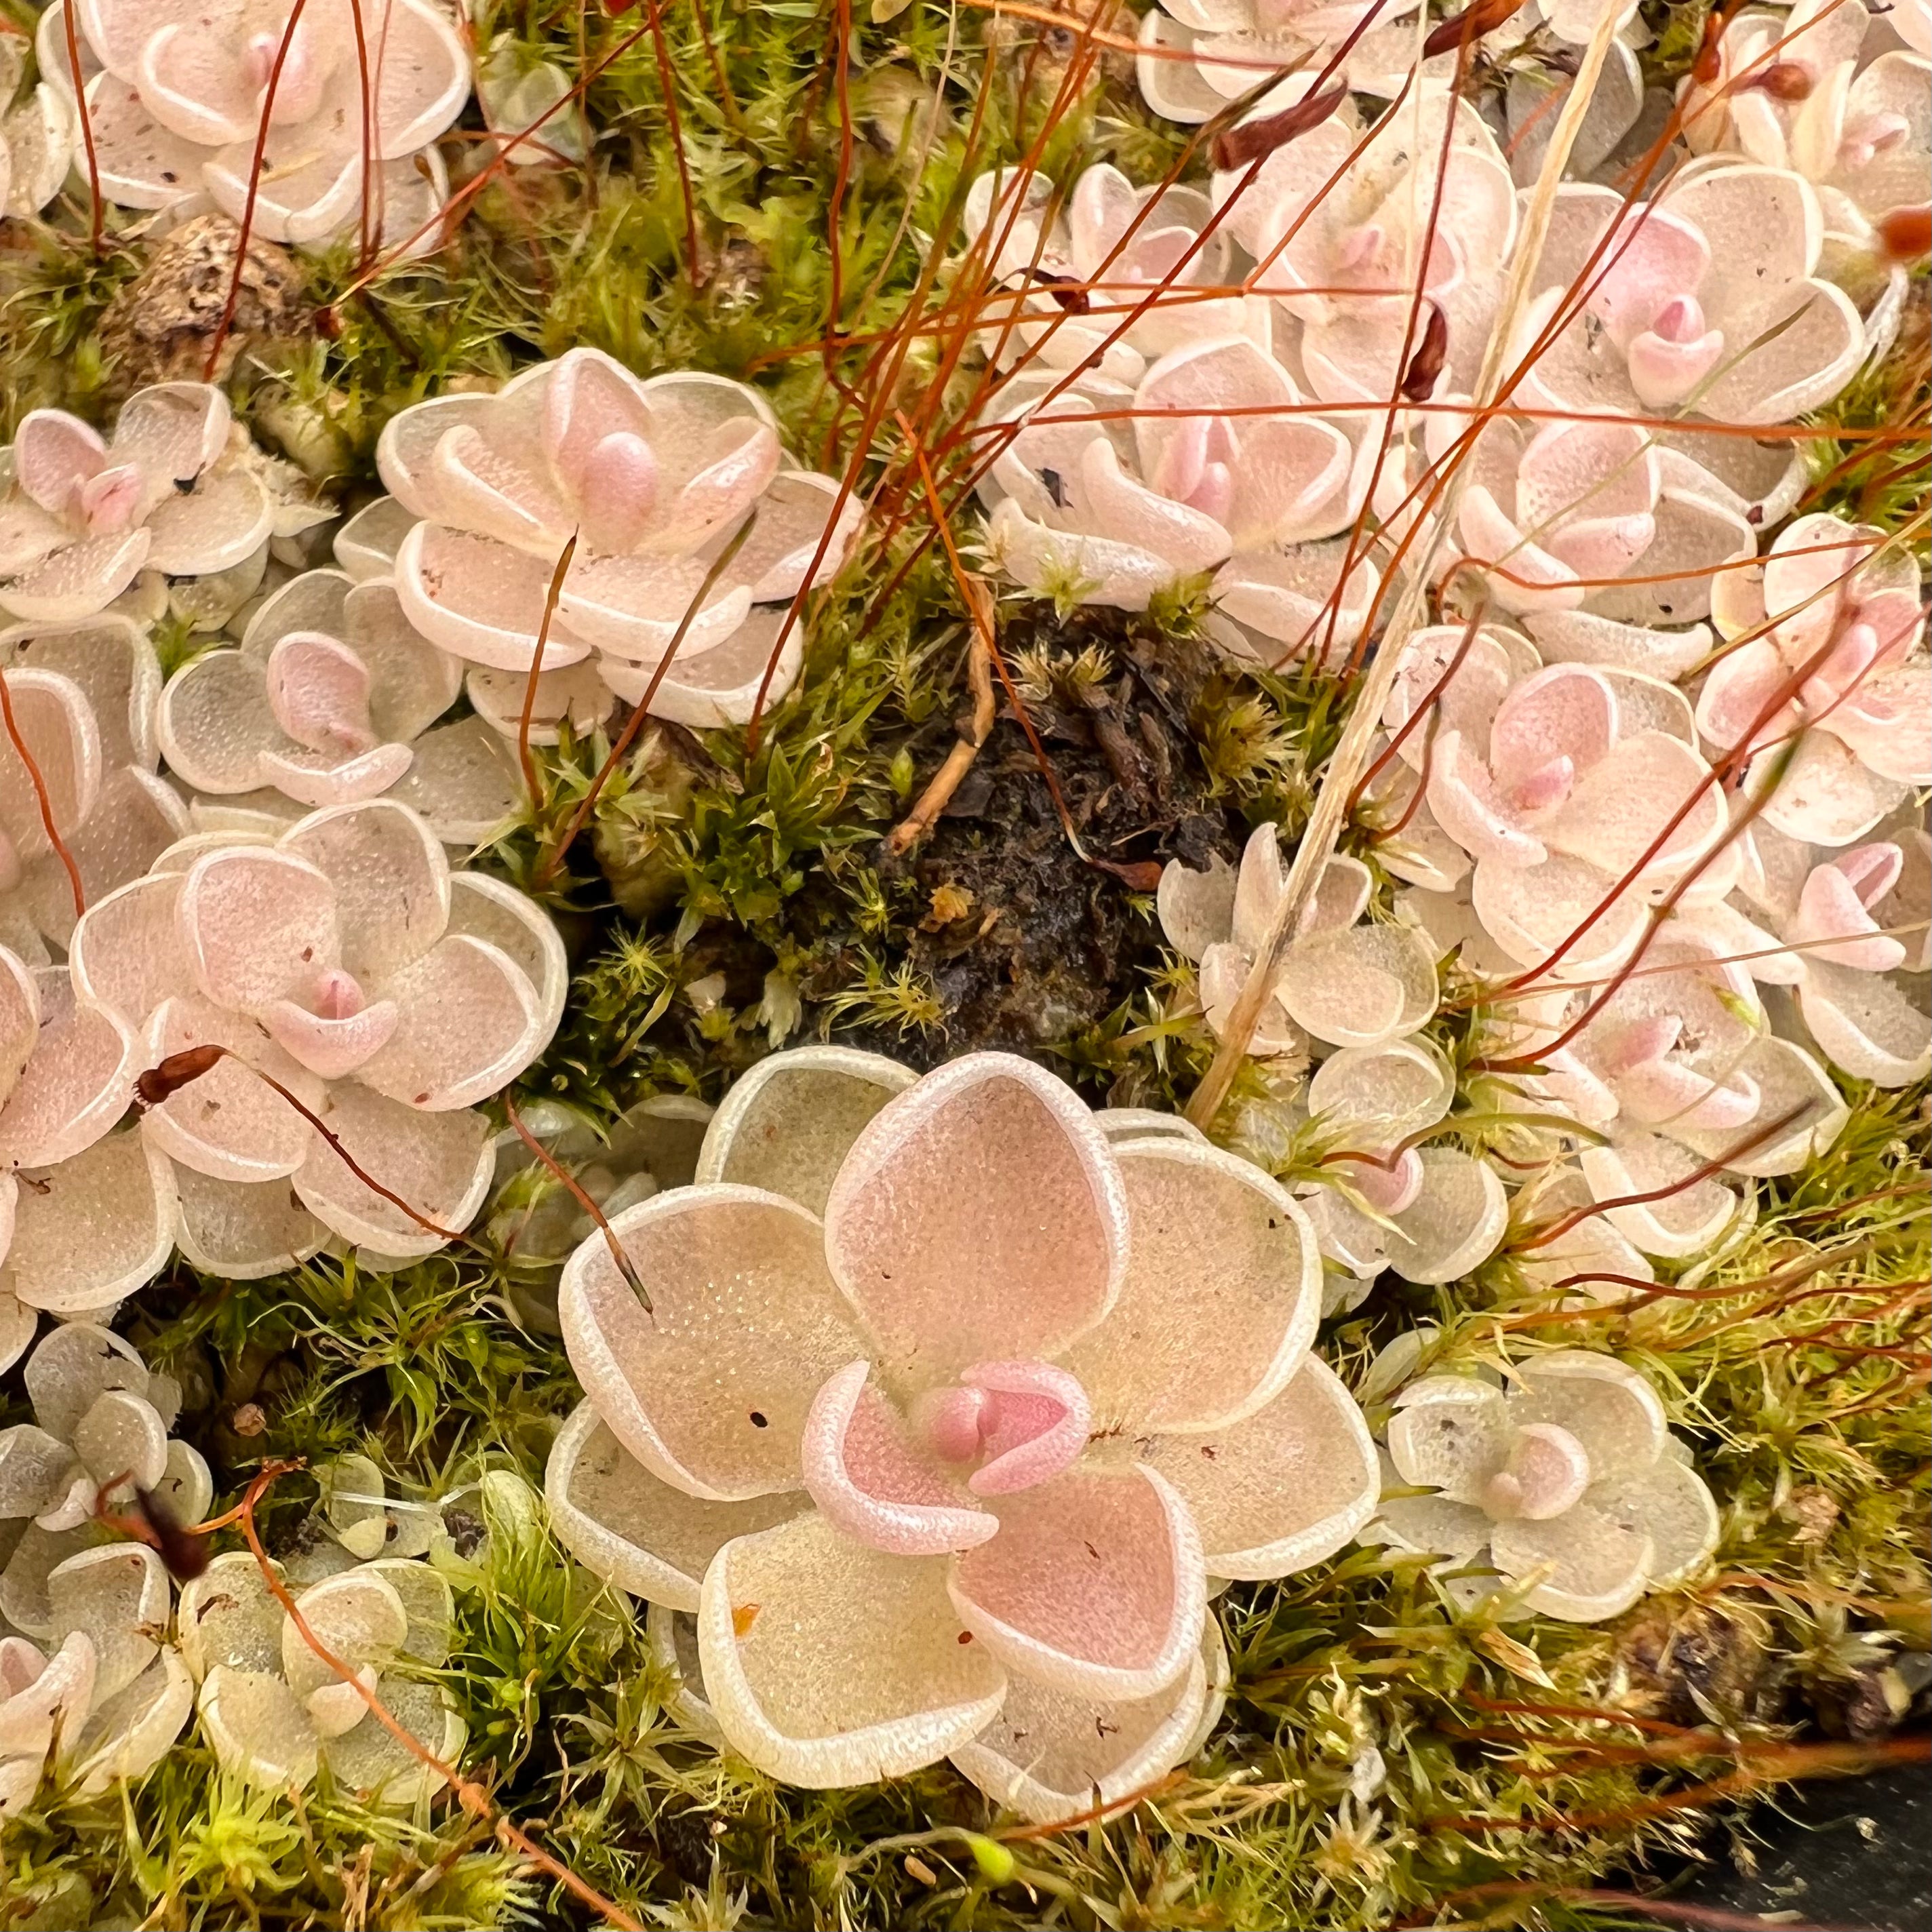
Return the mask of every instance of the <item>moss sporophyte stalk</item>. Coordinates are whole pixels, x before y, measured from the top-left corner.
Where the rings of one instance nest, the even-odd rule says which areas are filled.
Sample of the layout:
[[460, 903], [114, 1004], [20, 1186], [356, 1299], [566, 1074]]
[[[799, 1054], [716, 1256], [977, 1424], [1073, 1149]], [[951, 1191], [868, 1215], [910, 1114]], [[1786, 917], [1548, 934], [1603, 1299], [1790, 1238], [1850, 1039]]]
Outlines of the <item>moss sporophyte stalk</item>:
[[1925, 4], [1240, 0], [688, 0], [606, 10], [540, 0], [3, 0], [0, 43], [0, 1926], [1580, 1927], [1718, 1922], [1672, 1888], [1774, 1822], [1796, 1782], [1920, 1762], [1924, 1748], [1932, 664], [1924, 637], [1932, 13]]

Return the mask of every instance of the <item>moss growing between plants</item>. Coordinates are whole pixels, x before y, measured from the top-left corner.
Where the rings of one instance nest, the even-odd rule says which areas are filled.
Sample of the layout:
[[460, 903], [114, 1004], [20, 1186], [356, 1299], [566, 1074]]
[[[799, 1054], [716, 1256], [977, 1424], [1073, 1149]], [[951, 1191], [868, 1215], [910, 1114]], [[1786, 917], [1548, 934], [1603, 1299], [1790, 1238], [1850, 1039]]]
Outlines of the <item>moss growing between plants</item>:
[[[1528, 1285], [1506, 1250], [1473, 1281], [1428, 1291], [1384, 1280], [1364, 1310], [1329, 1324], [1324, 1349], [1359, 1388], [1374, 1348], [1419, 1319], [1438, 1325], [1432, 1360], [1493, 1364], [1556, 1346], [1607, 1348], [1654, 1380], [1725, 1510], [1713, 1574], [1601, 1629], [1460, 1612], [1422, 1559], [1359, 1548], [1279, 1585], [1235, 1585], [1217, 1604], [1234, 1669], [1228, 1709], [1204, 1756], [1121, 1817], [1018, 1832], [944, 1769], [860, 1792], [785, 1790], [681, 1731], [640, 1621], [501, 1500], [458, 1593], [460, 1630], [446, 1680], [470, 1726], [469, 1768], [502, 1812], [638, 1921], [666, 1925], [1306, 1928], [1486, 1921], [1562, 1928], [1628, 1921], [1586, 1896], [1606, 1874], [1663, 1868], [1705, 1838], [1712, 1812], [1792, 1775], [1853, 1766], [1903, 1712], [1898, 1654], [1927, 1648], [1925, 1094], [1863, 1091], [1832, 1154], [1791, 1180], [1763, 1185], [1756, 1223], [1713, 1262], [1621, 1308], [1574, 1312]], [[890, 534], [866, 579], [815, 599], [806, 676], [755, 735], [648, 727], [600, 785], [610, 744], [597, 735], [538, 752], [544, 794], [484, 857], [557, 913], [576, 970], [566, 1023], [515, 1098], [561, 1100], [600, 1126], [649, 1093], [718, 1095], [772, 1044], [826, 1034], [925, 1064], [984, 1044], [1050, 1053], [1099, 1102], [1175, 1106], [1212, 1054], [1187, 969], [1164, 950], [1150, 898], [1158, 861], [1235, 855], [1251, 822], [1304, 824], [1346, 702], [1328, 675], [1234, 676], [1205, 651], [1192, 608], [1136, 617], [1012, 604], [999, 612], [1001, 647], [1053, 778], [1006, 704], [948, 814], [910, 854], [884, 847], [970, 713], [970, 613], [922, 513]], [[450, 249], [425, 265], [364, 274], [346, 250], [308, 265], [303, 296], [238, 306], [229, 381], [256, 431], [352, 500], [370, 490], [380, 428], [404, 404], [589, 343], [642, 370], [699, 366], [758, 382], [807, 461], [849, 458], [866, 346], [908, 313], [971, 176], [1044, 140], [1046, 160], [1111, 158], [1144, 181], [1175, 163], [1184, 137], [1146, 116], [1117, 50], [1090, 63], [1060, 30], [1002, 21], [994, 82], [979, 92], [989, 15], [917, 4], [874, 26], [857, 10], [725, 2], [608, 17], [556, 0], [487, 7], [475, 34], [586, 73], [595, 167], [483, 172], [488, 150], [472, 109], [456, 181], [479, 184]], [[231, 1502], [265, 1459], [368, 1452], [395, 1479], [448, 1496], [500, 1468], [534, 1480], [575, 1391], [560, 1346], [515, 1319], [516, 1256], [459, 1250], [386, 1276], [324, 1261], [269, 1282], [219, 1282], [178, 1263], [121, 1324], [188, 1391], [184, 1420]], [[410, 1817], [367, 1813], [318, 1788], [294, 1804], [226, 1780], [192, 1733], [139, 1786], [84, 1804], [52, 1795], [0, 1830], [0, 1925], [457, 1927], [584, 1922], [585, 1914], [446, 1796]], [[43, 224], [10, 223], [0, 321], [0, 402], [104, 412], [118, 382], [146, 244], [120, 214], [93, 254], [83, 212], [57, 206]], [[1832, 412], [1843, 442], [1819, 446], [1814, 502], [1902, 530], [1923, 515], [1924, 282], [1898, 350]], [[950, 419], [970, 390], [931, 333], [914, 337], [890, 380], [915, 422]], [[1466, 1093], [1452, 1130], [1471, 1150], [1510, 1155], [1508, 1097]], [[300, 1472], [278, 1479], [259, 1517], [272, 1552], [297, 1534], [316, 1485]], [[1657, 7], [1660, 61], [1688, 63], [1705, 9]], [[1291, 1176], [1322, 1151], [1304, 1136], [1266, 1151]], [[851, 14], [854, 60], [834, 71], [827, 22]], [[682, 154], [669, 133], [655, 21], [674, 86]], [[1450, 1010], [1434, 1034], [1460, 1063], [1468, 1026]], [[1814, 1717], [1844, 1743], [1792, 1742]]]

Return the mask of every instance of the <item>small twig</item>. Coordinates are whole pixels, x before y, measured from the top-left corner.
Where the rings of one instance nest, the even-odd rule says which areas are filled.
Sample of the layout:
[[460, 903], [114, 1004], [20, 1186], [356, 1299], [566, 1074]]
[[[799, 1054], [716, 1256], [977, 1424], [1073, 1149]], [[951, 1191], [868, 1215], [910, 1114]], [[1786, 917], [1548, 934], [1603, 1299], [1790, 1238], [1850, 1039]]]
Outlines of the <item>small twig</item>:
[[231, 1059], [272, 1089], [304, 1119], [358, 1180], [424, 1229], [444, 1241], [465, 1241], [470, 1238], [460, 1231], [448, 1228], [420, 1213], [405, 1199], [370, 1175], [347, 1150], [339, 1138], [316, 1113], [278, 1080], [224, 1046], [211, 1043], [188, 1048], [164, 1058], [157, 1066], [140, 1074], [136, 1083], [136, 1104], [143, 1111], [165, 1102], [172, 1094], [209, 1071], [222, 1059]]
[[962, 584], [973, 624], [967, 674], [974, 701], [970, 721], [907, 816], [890, 832], [885, 842], [888, 854], [902, 855], [928, 832], [954, 795], [992, 730], [997, 715], [992, 670], [992, 625], [987, 592], [977, 579], [967, 578]]
[[578, 533], [574, 531], [562, 548], [549, 585], [527, 678], [519, 720], [518, 755], [532, 813], [538, 808], [541, 787], [530, 742], [532, 716], [544, 657], [556, 610], [578, 540]]
[[508, 1124], [538, 1160], [567, 1190], [599, 1228], [616, 1266], [638, 1296], [646, 1314], [655, 1314], [652, 1298], [598, 1204], [581, 1185], [530, 1132], [507, 1093], [502, 1097]]
[[267, 1466], [251, 1482], [236, 1518], [266, 1587], [311, 1652], [356, 1692], [372, 1718], [393, 1736], [410, 1755], [445, 1781], [466, 1814], [492, 1826], [500, 1840], [514, 1849], [620, 1932], [644, 1932], [640, 1923], [584, 1881], [500, 1813], [483, 1788], [436, 1754], [395, 1718], [363, 1678], [316, 1636], [267, 1555], [255, 1522], [254, 1512], [274, 1478], [296, 1466], [286, 1463]]
[[68, 874], [76, 917], [79, 919], [86, 910], [84, 885], [76, 864], [57, 828], [51, 796], [44, 775], [30, 752], [16, 721], [7, 674], [0, 670], [0, 716], [4, 716], [4, 728], [28, 776], [46, 835]]

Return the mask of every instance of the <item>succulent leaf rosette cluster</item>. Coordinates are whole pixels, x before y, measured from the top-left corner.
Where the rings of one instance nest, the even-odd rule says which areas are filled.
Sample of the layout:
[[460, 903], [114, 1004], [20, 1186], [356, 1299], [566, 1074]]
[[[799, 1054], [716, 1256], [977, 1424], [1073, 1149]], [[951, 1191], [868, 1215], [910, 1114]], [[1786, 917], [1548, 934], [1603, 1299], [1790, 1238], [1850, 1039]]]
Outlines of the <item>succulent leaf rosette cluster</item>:
[[[1448, 1114], [1456, 1092], [1454, 1069], [1422, 1031], [1436, 1012], [1438, 990], [1434, 942], [1417, 924], [1369, 918], [1373, 877], [1360, 860], [1331, 858], [1301, 917], [1249, 1048], [1274, 1064], [1276, 1084], [1293, 1083], [1297, 1117], [1316, 1120], [1333, 1146], [1326, 1163], [1334, 1185], [1309, 1185], [1299, 1196], [1326, 1257], [1338, 1272], [1328, 1303], [1358, 1300], [1384, 1267], [1418, 1282], [1444, 1282], [1474, 1270], [1502, 1240], [1508, 1212], [1503, 1188], [1492, 1167], [1457, 1148], [1420, 1142]], [[1282, 898], [1286, 877], [1276, 826], [1264, 822], [1250, 836], [1238, 872], [1216, 858], [1204, 874], [1171, 862], [1160, 880], [1156, 905], [1166, 938], [1198, 970], [1199, 998], [1210, 1028], [1221, 1038]]]
[[547, 916], [514, 889], [480, 874], [451, 868], [441, 843], [420, 816], [387, 797], [327, 808], [300, 819], [280, 835], [198, 833], [171, 848], [146, 874], [90, 907], [74, 934], [74, 986], [140, 1046], [146, 1066], [203, 1046], [224, 1050], [212, 1066], [144, 1112], [140, 1142], [160, 1165], [182, 1252], [210, 1272], [247, 1279], [292, 1265], [334, 1240], [391, 1261], [432, 1253], [466, 1226], [483, 1201], [492, 1173], [490, 1124], [476, 1107], [514, 1080], [542, 1051], [560, 1016], [568, 975], [560, 941]]
[[[448, 194], [448, 174], [436, 144], [460, 116], [472, 91], [471, 59], [448, 9], [427, 0], [220, 0], [216, 6], [130, 4], [126, 0], [58, 0], [43, 13], [37, 43], [43, 75], [69, 99], [83, 95], [100, 194], [128, 209], [194, 212], [209, 203], [268, 240], [313, 248], [366, 232], [372, 241], [419, 255], [437, 245], [437, 217]], [[76, 74], [69, 47], [69, 7], [81, 64]]]
[[1523, 1612], [1590, 1624], [1619, 1616], [1649, 1590], [1666, 1588], [1696, 1572], [1717, 1546], [1721, 1525], [1715, 1502], [1646, 1378], [1612, 1356], [1566, 1349], [1537, 1357], [1511, 1369], [1507, 1386], [1472, 1375], [1433, 1373], [1412, 1382], [1397, 1394], [1385, 1430], [1384, 1492], [1372, 1533], [1399, 1548], [1439, 1554], [1458, 1571], [1450, 1586], [1468, 1599], [1504, 1594]]
[[123, 406], [109, 439], [68, 412], [45, 408], [28, 412], [0, 464], [0, 610], [26, 621], [56, 622], [90, 617], [106, 610], [140, 580], [200, 580], [251, 572], [257, 582], [274, 539], [292, 538], [332, 514], [295, 489], [289, 472], [256, 452], [220, 389], [205, 382], [169, 382], [138, 390]]
[[808, 1048], [770, 1057], [731, 1090], [706, 1134], [694, 1185], [663, 1192], [610, 1217], [623, 1268], [600, 1232], [567, 1264], [560, 1298], [566, 1346], [590, 1400], [559, 1438], [548, 1478], [553, 1520], [579, 1558], [626, 1590], [694, 1618], [702, 1701], [734, 1748], [788, 1782], [833, 1786], [901, 1774], [948, 1756], [992, 1795], [1036, 1819], [1065, 1817], [1132, 1790], [1192, 1754], [1218, 1676], [1204, 1638], [1209, 1577], [1275, 1577], [1316, 1562], [1352, 1538], [1375, 1506], [1373, 1448], [1354, 1402], [1309, 1348], [1320, 1301], [1318, 1253], [1300, 1208], [1265, 1174], [1157, 1115], [1091, 1114], [1057, 1078], [1007, 1055], [972, 1054], [926, 1076], [847, 1048]]
[[194, 1448], [168, 1435], [180, 1394], [170, 1378], [151, 1373], [130, 1344], [94, 1324], [76, 1320], [52, 1330], [30, 1356], [22, 1372], [34, 1419], [0, 1431], [0, 1816], [30, 1803], [50, 1763], [79, 1796], [98, 1796], [116, 1779], [140, 1777], [164, 1756], [186, 1724], [194, 1702], [191, 1679], [168, 1634], [173, 1588], [159, 1557], [141, 1542], [110, 1539], [96, 1516], [129, 1508], [139, 1490], [183, 1528], [200, 1522], [213, 1499], [212, 1478]]
[[[681, 723], [710, 727], [747, 720], [764, 692], [768, 703], [788, 692], [803, 664], [804, 635], [790, 614], [798, 592], [836, 574], [856, 535], [861, 512], [834, 478], [787, 465], [773, 412], [755, 390], [724, 376], [683, 371], [640, 380], [600, 351], [579, 348], [524, 372], [495, 394], [447, 394], [405, 409], [386, 426], [377, 452], [382, 478], [411, 524], [394, 554], [394, 580], [403, 614], [425, 638], [496, 676], [480, 709], [519, 720], [533, 662], [541, 669], [531, 715], [550, 728], [563, 715], [608, 711], [611, 694]], [[553, 605], [550, 583], [572, 540], [576, 545]]]

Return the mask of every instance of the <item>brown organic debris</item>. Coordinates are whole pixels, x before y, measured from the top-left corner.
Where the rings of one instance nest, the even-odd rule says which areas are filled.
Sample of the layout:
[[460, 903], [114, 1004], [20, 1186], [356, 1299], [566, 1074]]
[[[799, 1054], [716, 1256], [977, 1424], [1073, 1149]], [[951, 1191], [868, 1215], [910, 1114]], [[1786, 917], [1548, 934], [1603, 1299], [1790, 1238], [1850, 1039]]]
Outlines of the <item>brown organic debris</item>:
[[[150, 382], [202, 380], [235, 280], [239, 230], [227, 216], [211, 212], [188, 221], [161, 241], [143, 273], [116, 293], [102, 318], [102, 350], [110, 366], [110, 392], [122, 397]], [[236, 310], [216, 360], [212, 380], [225, 382], [242, 352], [309, 334], [311, 324], [303, 299], [303, 269], [286, 250], [258, 236], [250, 236], [242, 270]]]

